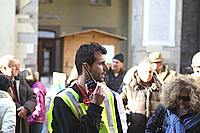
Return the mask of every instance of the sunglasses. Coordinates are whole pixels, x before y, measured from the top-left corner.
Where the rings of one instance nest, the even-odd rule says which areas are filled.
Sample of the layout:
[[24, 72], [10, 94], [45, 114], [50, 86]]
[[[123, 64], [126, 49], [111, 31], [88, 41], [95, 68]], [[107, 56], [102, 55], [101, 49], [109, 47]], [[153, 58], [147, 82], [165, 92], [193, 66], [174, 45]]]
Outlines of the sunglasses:
[[178, 100], [180, 101], [181, 100], [186, 101], [190, 101], [190, 96], [178, 96]]

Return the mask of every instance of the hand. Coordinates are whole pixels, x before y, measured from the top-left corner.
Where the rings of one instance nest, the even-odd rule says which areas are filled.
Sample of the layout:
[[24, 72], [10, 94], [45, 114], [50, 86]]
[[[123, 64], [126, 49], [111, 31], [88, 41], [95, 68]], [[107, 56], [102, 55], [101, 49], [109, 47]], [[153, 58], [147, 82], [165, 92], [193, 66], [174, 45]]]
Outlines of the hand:
[[19, 111], [18, 114], [19, 117], [22, 118], [26, 118], [26, 117], [28, 113], [28, 109], [26, 109], [26, 108], [22, 106], [18, 108], [17, 111]]
[[97, 87], [92, 95], [91, 99], [91, 103], [98, 104], [96, 105], [101, 105], [104, 99], [106, 94], [105, 93], [105, 92], [102, 87], [97, 85]]

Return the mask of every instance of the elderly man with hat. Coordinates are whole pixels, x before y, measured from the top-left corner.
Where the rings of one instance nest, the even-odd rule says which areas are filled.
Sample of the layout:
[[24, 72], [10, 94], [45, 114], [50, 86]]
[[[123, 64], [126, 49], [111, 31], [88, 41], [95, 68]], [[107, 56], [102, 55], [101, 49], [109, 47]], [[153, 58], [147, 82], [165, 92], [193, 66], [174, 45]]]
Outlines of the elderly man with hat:
[[194, 79], [200, 81], [200, 52], [198, 52], [193, 56], [192, 60], [192, 64], [191, 65], [193, 69], [193, 73], [190, 75], [192, 75]]
[[150, 52], [149, 59], [153, 67], [154, 73], [154, 77], [155, 75], [160, 82], [162, 84], [168, 80], [170, 80], [172, 77], [176, 76], [176, 72], [172, 70], [169, 70], [167, 66], [165, 64], [164, 66], [163, 60], [163, 56], [161, 52], [156, 51], [151, 53]]
[[122, 88], [122, 83], [124, 76], [126, 72], [123, 68], [124, 62], [124, 57], [122, 53], [118, 53], [120, 54], [116, 54], [113, 58], [112, 66], [111, 66], [107, 72], [105, 81], [107, 86], [111, 89], [115, 91], [116, 92], [120, 93]]

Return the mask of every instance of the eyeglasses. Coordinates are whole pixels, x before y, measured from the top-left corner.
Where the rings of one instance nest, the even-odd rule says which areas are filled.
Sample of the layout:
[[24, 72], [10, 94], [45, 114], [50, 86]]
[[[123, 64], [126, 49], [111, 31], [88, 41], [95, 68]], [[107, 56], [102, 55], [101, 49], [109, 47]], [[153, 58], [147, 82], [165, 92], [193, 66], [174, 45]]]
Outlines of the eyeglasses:
[[178, 100], [180, 101], [181, 100], [186, 101], [190, 101], [190, 96], [178, 96]]

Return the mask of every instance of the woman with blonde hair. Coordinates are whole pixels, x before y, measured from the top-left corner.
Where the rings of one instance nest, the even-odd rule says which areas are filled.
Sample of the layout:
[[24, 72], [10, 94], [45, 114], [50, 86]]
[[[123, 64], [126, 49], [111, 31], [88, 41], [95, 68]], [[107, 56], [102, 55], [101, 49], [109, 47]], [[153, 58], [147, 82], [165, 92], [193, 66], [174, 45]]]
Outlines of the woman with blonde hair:
[[165, 132], [172, 133], [170, 132], [187, 133], [199, 133], [200, 131], [200, 90], [198, 86], [194, 80], [189, 76], [183, 75], [181, 75], [171, 80], [162, 86], [161, 99], [161, 106], [158, 106], [155, 112], [149, 120], [146, 126], [146, 131], [147, 133], [156, 132]]

